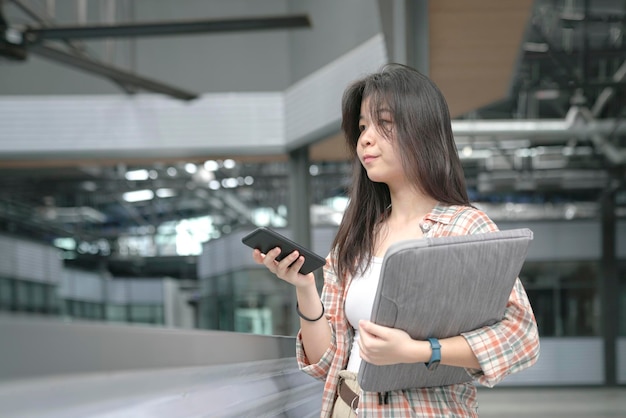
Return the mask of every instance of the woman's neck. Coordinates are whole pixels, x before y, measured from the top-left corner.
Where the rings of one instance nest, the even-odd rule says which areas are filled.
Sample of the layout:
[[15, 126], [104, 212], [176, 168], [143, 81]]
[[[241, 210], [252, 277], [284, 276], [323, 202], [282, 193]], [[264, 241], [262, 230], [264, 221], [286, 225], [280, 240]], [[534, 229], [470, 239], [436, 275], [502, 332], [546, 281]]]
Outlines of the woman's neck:
[[391, 212], [388, 219], [394, 223], [408, 223], [422, 218], [426, 215], [431, 212], [438, 202], [437, 200], [420, 192], [403, 190], [404, 191], [391, 192]]
[[383, 257], [389, 246], [395, 242], [402, 240], [420, 238], [423, 236], [421, 225], [423, 219], [434, 207], [438, 202], [434, 199], [414, 192], [410, 193], [391, 195], [391, 204], [388, 215], [379, 225], [376, 235], [376, 242], [372, 256]]

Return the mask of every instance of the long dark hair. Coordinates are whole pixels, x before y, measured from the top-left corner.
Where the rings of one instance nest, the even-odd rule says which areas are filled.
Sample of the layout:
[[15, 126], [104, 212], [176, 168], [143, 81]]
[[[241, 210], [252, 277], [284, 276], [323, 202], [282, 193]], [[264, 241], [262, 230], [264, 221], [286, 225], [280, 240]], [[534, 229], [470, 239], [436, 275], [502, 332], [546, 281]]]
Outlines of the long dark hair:
[[391, 110], [395, 129], [394, 146], [401, 157], [402, 165], [407, 177], [420, 191], [445, 204], [469, 205], [462, 166], [457, 151], [452, 131], [449, 110], [443, 94], [431, 80], [414, 69], [400, 64], [387, 64], [381, 70], [354, 82], [345, 89], [342, 100], [342, 128], [352, 160], [352, 179], [349, 192], [349, 204], [346, 210], [333, 243], [335, 254], [333, 266], [341, 281], [347, 274], [354, 275], [359, 268], [369, 265], [374, 249], [377, 228], [388, 213], [387, 209], [391, 202], [389, 189], [386, 184], [373, 182], [368, 177], [356, 154], [357, 143], [360, 135], [359, 124], [362, 99], [369, 98], [371, 117], [378, 127], [383, 132], [379, 111], [384, 108]]

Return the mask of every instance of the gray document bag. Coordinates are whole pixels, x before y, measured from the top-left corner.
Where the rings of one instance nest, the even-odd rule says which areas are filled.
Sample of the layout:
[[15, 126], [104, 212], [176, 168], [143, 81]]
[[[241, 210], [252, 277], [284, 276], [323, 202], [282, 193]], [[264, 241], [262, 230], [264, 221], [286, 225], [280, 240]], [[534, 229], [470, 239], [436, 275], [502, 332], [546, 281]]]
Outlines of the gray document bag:
[[[390, 246], [384, 257], [380, 279], [371, 318], [374, 323], [407, 331], [413, 339], [424, 340], [430, 337], [445, 338], [492, 324], [502, 319], [508, 299], [525, 260], [533, 234], [530, 229], [517, 229], [461, 236], [417, 239], [398, 242]], [[470, 377], [464, 368], [440, 365], [436, 370], [429, 371], [423, 363], [376, 366], [362, 361], [358, 375], [358, 380], [362, 390], [379, 392], [419, 387], [441, 386], [470, 381]]]

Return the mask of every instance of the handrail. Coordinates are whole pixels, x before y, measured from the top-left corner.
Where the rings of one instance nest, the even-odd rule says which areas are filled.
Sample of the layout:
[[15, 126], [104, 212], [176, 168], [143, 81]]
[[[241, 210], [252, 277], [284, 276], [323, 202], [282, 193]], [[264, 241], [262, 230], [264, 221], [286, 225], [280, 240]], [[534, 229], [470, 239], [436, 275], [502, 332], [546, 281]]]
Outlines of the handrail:
[[295, 339], [291, 337], [268, 336], [216, 331], [186, 330], [80, 321], [67, 323], [59, 320], [6, 315], [0, 317], [0, 415], [35, 418], [54, 416], [72, 417], [137, 416], [165, 417], [204, 416], [234, 417], [283, 416], [318, 417], [323, 384], [299, 371], [295, 359]]
[[256, 335], [222, 331], [191, 330], [85, 321], [67, 321], [51, 318], [38, 318], [8, 315], [1, 315], [0, 320], [0, 382], [9, 379], [36, 377], [64, 374], [109, 372], [113, 371], [221, 365], [227, 364], [295, 357], [295, 339], [291, 337]]

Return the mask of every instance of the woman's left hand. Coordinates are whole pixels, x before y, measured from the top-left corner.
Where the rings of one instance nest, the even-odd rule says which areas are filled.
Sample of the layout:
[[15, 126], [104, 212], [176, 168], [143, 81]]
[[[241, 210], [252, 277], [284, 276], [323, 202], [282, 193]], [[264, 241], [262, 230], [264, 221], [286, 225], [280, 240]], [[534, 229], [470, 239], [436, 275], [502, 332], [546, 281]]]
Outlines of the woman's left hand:
[[413, 359], [411, 354], [414, 353], [414, 344], [418, 342], [412, 339], [409, 334], [402, 330], [378, 325], [366, 320], [360, 320], [359, 325], [360, 337], [358, 342], [360, 351], [361, 358], [369, 363], [381, 366], [402, 363], [408, 363], [417, 362], [417, 359]]

